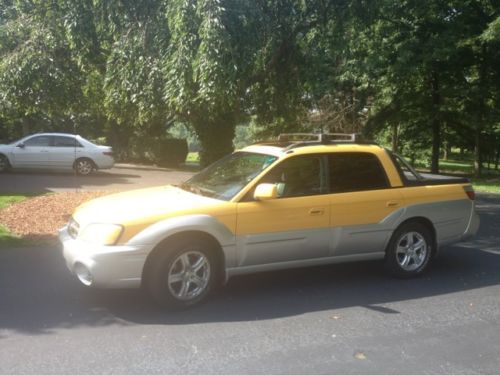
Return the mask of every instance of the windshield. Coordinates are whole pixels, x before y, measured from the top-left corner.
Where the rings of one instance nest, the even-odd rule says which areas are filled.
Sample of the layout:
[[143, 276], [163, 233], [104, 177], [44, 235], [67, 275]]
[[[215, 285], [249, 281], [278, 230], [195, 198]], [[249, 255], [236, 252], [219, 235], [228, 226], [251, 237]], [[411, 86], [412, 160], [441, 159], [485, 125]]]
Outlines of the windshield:
[[236, 195], [239, 191], [275, 161], [277, 157], [270, 155], [245, 152], [237, 152], [223, 158], [205, 169], [180, 186], [181, 188], [198, 194], [223, 200], [229, 200]]

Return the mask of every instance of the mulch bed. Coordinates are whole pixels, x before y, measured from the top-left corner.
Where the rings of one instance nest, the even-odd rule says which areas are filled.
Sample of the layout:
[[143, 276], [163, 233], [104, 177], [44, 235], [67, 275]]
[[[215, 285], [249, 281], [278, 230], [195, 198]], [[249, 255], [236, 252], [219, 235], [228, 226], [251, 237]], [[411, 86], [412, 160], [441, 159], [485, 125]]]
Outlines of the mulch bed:
[[109, 192], [91, 192], [66, 192], [46, 195], [29, 198], [21, 202], [13, 204], [0, 211], [0, 223], [6, 227], [14, 234], [28, 241], [30, 243], [43, 244], [52, 244], [57, 242], [57, 232], [69, 219], [75, 208], [87, 201], [111, 193]]

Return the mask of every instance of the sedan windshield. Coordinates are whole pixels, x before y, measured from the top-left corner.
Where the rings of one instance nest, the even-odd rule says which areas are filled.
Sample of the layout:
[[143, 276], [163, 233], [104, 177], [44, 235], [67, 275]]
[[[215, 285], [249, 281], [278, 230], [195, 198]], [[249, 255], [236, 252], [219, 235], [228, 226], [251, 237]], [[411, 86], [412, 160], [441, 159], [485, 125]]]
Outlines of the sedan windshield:
[[225, 157], [194, 176], [189, 180], [181, 185], [181, 188], [198, 194], [223, 200], [229, 200], [233, 197], [251, 181], [277, 159], [275, 156], [255, 153], [243, 152], [237, 152]]

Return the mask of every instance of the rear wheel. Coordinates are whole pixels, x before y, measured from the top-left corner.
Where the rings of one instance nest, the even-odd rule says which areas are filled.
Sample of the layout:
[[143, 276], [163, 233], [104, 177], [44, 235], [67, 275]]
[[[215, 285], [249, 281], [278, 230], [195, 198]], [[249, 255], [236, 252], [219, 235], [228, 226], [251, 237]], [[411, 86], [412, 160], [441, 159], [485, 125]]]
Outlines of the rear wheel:
[[10, 167], [9, 161], [8, 160], [6, 156], [2, 155], [0, 155], [0, 173], [7, 171]]
[[212, 245], [197, 239], [182, 238], [177, 241], [169, 243], [167, 247], [160, 253], [155, 256], [146, 276], [145, 285], [148, 291], [155, 301], [164, 307], [171, 309], [182, 309], [198, 304], [205, 300], [214, 288], [218, 269], [214, 250]]
[[394, 275], [398, 277], [407, 278], [416, 276], [422, 273], [427, 268], [432, 252], [433, 241], [432, 232], [423, 224], [416, 222], [411, 222], [403, 225], [395, 231], [391, 239], [386, 252], [386, 268]]
[[95, 166], [92, 160], [85, 158], [80, 159], [76, 160], [75, 165], [74, 167], [77, 174], [80, 175], [85, 176], [90, 174], [95, 170]]

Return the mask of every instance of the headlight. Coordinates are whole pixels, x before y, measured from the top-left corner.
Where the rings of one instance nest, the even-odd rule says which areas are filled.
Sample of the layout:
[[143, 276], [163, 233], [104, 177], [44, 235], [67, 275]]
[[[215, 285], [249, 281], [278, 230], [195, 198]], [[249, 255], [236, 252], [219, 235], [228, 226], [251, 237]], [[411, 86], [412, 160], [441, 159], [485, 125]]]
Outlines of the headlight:
[[103, 245], [114, 245], [118, 240], [124, 228], [120, 225], [114, 224], [103, 224], [97, 223], [87, 225], [79, 235], [79, 239], [90, 242]]

